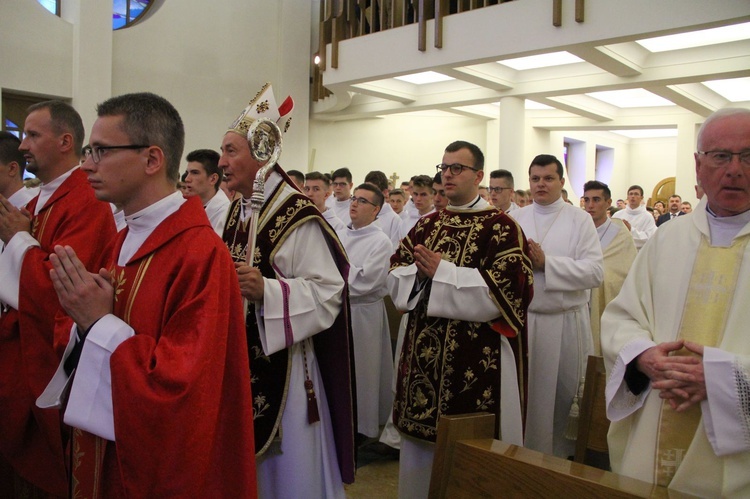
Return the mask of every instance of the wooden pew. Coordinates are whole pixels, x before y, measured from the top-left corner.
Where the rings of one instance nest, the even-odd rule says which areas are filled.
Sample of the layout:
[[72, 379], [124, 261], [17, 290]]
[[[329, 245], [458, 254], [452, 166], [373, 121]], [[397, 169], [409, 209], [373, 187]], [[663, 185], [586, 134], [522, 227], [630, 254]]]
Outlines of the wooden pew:
[[577, 499], [594, 498], [655, 498], [678, 497], [671, 490], [668, 496], [666, 488], [506, 443], [492, 438], [494, 431], [494, 414], [470, 414], [468, 415], [444, 416], [440, 419], [437, 442], [430, 487], [430, 498], [475, 498], [479, 497], [528, 498], [573, 497]]

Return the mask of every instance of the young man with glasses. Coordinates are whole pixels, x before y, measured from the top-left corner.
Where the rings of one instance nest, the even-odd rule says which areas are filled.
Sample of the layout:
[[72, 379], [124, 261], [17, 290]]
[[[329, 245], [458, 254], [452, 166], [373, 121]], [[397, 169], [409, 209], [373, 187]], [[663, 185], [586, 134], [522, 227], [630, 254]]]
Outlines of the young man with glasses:
[[477, 194], [483, 175], [484, 156], [478, 146], [458, 140], [447, 147], [438, 168], [450, 204], [444, 209], [421, 218], [392, 257], [388, 286], [396, 308], [410, 313], [399, 361], [393, 420], [402, 435], [399, 486], [400, 497], [427, 497], [438, 421], [441, 415], [486, 411], [497, 415], [496, 436], [507, 442], [522, 444], [521, 413], [516, 359], [513, 349], [523, 358], [525, 354], [523, 334], [527, 308], [532, 296], [532, 271], [525, 238], [519, 226], [508, 216], [492, 207]]
[[602, 318], [602, 348], [608, 373], [607, 412], [612, 424], [609, 435], [610, 458], [613, 471], [698, 497], [747, 497], [750, 493], [750, 475], [745, 472], [750, 461], [750, 444], [747, 421], [748, 380], [750, 369], [750, 343], [748, 339], [750, 270], [750, 110], [726, 108], [711, 114], [698, 131], [695, 164], [697, 181], [706, 193], [690, 215], [679, 217], [659, 229], [638, 256], [618, 296], [608, 306]]
[[391, 386], [393, 371], [393, 360], [391, 352], [390, 332], [384, 299], [387, 293], [386, 282], [393, 247], [390, 239], [375, 222], [384, 202], [382, 191], [372, 184], [365, 183], [355, 188], [350, 208], [351, 226], [340, 236], [350, 262], [348, 279], [351, 301], [351, 315], [354, 346], [357, 397], [358, 433], [366, 437], [378, 437], [380, 425], [385, 424], [392, 409], [393, 397]]
[[562, 190], [565, 183], [562, 164], [555, 156], [543, 154], [533, 158], [528, 171], [533, 203], [512, 213], [528, 238], [534, 273], [535, 293], [529, 309], [528, 331], [530, 343], [528, 407], [526, 421], [526, 446], [535, 450], [565, 458], [574, 454], [576, 437], [568, 432], [569, 416], [582, 395], [582, 382], [588, 355], [593, 350], [588, 305], [590, 289], [601, 285], [603, 277], [603, 260], [601, 247], [595, 227], [588, 213], [565, 202], [562, 197]]
[[513, 174], [507, 170], [501, 169], [490, 172], [490, 179], [489, 183], [490, 199], [493, 206], [508, 213], [520, 207], [513, 201], [514, 193], [515, 195]]
[[[96, 273], [87, 272], [76, 255], [77, 249], [65, 244], [57, 245], [51, 257], [51, 277], [61, 303], [75, 323], [68, 335], [62, 364], [36, 404], [48, 407], [63, 406], [63, 421], [72, 428], [72, 469], [75, 494], [85, 497], [143, 497], [203, 495], [252, 497], [256, 492], [250, 378], [240, 290], [227, 284], [236, 279], [236, 270], [225, 245], [212, 229], [198, 196], [186, 199], [175, 188], [184, 145], [184, 128], [177, 110], [166, 100], [149, 92], [116, 96], [98, 105], [86, 162], [81, 166], [99, 199], [122, 206], [128, 226], [105, 252], [102, 268]], [[66, 385], [70, 394], [64, 403]]]
[[[69, 105], [60, 101], [47, 101], [30, 106], [24, 127], [24, 137], [19, 148], [26, 161], [26, 168], [43, 182], [39, 194], [21, 211], [0, 195], [0, 238], [6, 245], [0, 257], [0, 335], [3, 340], [0, 357], [0, 459], [8, 460], [19, 480], [29, 483], [32, 489], [58, 496], [67, 496], [68, 484], [63, 445], [68, 436], [61, 435], [60, 412], [54, 409], [42, 410], [34, 406], [34, 401], [42, 392], [58, 366], [62, 353], [60, 346], [66, 342], [69, 332], [66, 315], [59, 302], [49, 275], [50, 269], [49, 255], [59, 243], [72, 246], [80, 252], [80, 259], [88, 270], [97, 271], [102, 253], [115, 235], [115, 224], [110, 206], [97, 200], [84, 172], [78, 167], [84, 135], [83, 125], [79, 114]], [[13, 485], [0, 484], [0, 489], [13, 492]]]

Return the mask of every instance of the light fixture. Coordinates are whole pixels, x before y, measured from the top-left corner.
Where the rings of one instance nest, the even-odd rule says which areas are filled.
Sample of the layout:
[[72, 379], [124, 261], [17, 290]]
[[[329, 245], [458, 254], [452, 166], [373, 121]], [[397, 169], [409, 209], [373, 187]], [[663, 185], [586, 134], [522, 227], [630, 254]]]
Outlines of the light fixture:
[[726, 99], [731, 102], [741, 102], [750, 101], [750, 77], [705, 81], [703, 84]]
[[585, 62], [580, 58], [562, 50], [561, 52], [556, 52], [525, 57], [497, 61], [498, 63], [509, 67], [516, 70], [524, 70], [533, 69], [571, 64], [581, 62]]
[[440, 82], [453, 80], [454, 78], [432, 71], [425, 72], [418, 73], [395, 77], [395, 79], [418, 85]]
[[663, 106], [673, 106], [674, 103], [644, 89], [637, 88], [632, 89], [595, 92], [587, 93], [586, 95], [620, 108], [656, 107]]
[[677, 34], [638, 40], [635, 42], [652, 52], [660, 52], [683, 49], [729, 42], [750, 39], [750, 22], [738, 24]]
[[313, 61], [316, 66], [320, 64], [321, 60], [320, 56], [316, 53], [314, 56]]

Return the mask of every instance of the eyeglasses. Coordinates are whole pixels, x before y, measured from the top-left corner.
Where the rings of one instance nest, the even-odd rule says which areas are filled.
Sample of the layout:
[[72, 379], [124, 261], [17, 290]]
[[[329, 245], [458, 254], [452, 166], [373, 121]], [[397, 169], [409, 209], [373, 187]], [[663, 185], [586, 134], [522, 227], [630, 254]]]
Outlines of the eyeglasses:
[[83, 150], [84, 156], [87, 161], [90, 157], [96, 165], [99, 163], [101, 159], [103, 151], [110, 150], [124, 149], [127, 150], [135, 150], [142, 149], [150, 147], [149, 145], [117, 145], [115, 146], [85, 146]]
[[346, 182], [332, 182], [332, 186], [335, 187], [345, 187], [349, 184]]
[[470, 166], [463, 165], [458, 163], [448, 165], [448, 164], [441, 163], [441, 164], [436, 165], [436, 170], [441, 173], [445, 173], [447, 169], [450, 170], [450, 173], [455, 176], [459, 175], [464, 169], [468, 169], [474, 171], [479, 171], [475, 168]]
[[492, 193], [502, 193], [503, 190], [513, 190], [513, 188], [511, 187], [488, 187], [488, 190]]
[[746, 150], [738, 152], [734, 152], [723, 150], [716, 150], [712, 151], [698, 151], [698, 154], [706, 156], [713, 165], [717, 167], [725, 167], [730, 163], [735, 155], [738, 157], [743, 167], [748, 168], [750, 167], [750, 150]]
[[351, 196], [350, 199], [352, 203], [363, 204], [369, 204], [373, 206], [377, 206], [376, 204], [362, 197], [359, 197]]

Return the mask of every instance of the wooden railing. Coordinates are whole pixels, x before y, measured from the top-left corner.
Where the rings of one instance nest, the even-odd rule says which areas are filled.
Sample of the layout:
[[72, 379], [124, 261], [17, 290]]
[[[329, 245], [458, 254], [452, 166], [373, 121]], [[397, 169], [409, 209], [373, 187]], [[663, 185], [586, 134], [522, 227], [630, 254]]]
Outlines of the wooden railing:
[[[509, 2], [514, 0], [322, 0], [320, 4], [319, 27], [319, 44], [317, 54], [319, 61], [315, 66], [313, 77], [313, 102], [329, 96], [331, 92], [324, 88], [322, 74], [328, 65], [326, 46], [331, 43], [331, 54], [330, 67], [336, 69], [339, 63], [339, 45], [341, 41], [411, 24], [419, 24], [416, 48], [420, 51], [426, 51], [427, 21], [434, 19], [434, 48], [443, 48], [443, 17], [490, 6]], [[559, 27], [562, 22], [562, 0], [552, 0], [552, 24]], [[584, 0], [575, 0], [575, 21], [581, 24], [584, 20]]]

